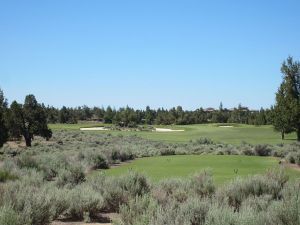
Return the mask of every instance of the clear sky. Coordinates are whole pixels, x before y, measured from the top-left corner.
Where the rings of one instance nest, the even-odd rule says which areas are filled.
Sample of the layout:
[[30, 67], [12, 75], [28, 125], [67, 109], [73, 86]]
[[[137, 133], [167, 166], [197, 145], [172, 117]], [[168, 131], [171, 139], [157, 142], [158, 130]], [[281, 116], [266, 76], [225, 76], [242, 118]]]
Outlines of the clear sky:
[[218, 107], [222, 100], [224, 107], [233, 107], [241, 103], [252, 108], [268, 107], [274, 103], [275, 92], [281, 81], [280, 64], [290, 55], [300, 61], [300, 0], [253, 0], [249, 1], [233, 0], [213, 1], [191, 0], [139, 0], [135, 1], [115, 0], [45, 0], [27, 1], [0, 0], [0, 85], [9, 101], [16, 100], [22, 102], [26, 94], [33, 93], [40, 102], [59, 107], [63, 105], [70, 106], [79, 106], [85, 104], [89, 106], [104, 106], [111, 105], [117, 107], [128, 105], [137, 108], [144, 108], [147, 104], [154, 108], [182, 105], [186, 109], [194, 109], [200, 107]]

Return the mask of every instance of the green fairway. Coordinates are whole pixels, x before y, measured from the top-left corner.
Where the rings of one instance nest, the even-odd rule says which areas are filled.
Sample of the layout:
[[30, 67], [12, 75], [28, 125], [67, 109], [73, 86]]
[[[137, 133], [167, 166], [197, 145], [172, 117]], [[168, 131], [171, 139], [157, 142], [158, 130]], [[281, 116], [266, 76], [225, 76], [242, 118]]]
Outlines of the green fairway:
[[[191, 140], [195, 140], [202, 137], [206, 137], [218, 142], [233, 144], [240, 144], [244, 141], [248, 143], [255, 144], [268, 144], [289, 143], [295, 141], [296, 135], [294, 134], [286, 135], [286, 140], [282, 141], [279, 133], [274, 131], [272, 126], [259, 126], [247, 125], [233, 124], [232, 127], [222, 127], [222, 125], [214, 124], [200, 124], [196, 125], [186, 125], [178, 126], [180, 125], [168, 126], [156, 126], [159, 127], [174, 129], [181, 129], [185, 131], [181, 132], [170, 132], [132, 131], [87, 131], [90, 132], [96, 132], [116, 134], [129, 135], [137, 135], [148, 139], [161, 141], [178, 142], [187, 142]], [[82, 124], [51, 124], [50, 128], [54, 130], [78, 130], [82, 127], [87, 127], [104, 126], [100, 123], [84, 123]]]
[[[196, 172], [209, 168], [213, 173], [214, 179], [217, 184], [221, 184], [235, 177], [262, 173], [271, 168], [279, 168], [278, 159], [271, 157], [243, 156], [230, 156], [208, 155], [178, 155], [176, 156], [165, 156], [153, 157], [137, 159], [130, 163], [104, 171], [106, 174], [115, 176], [123, 174], [131, 170], [141, 172], [148, 176], [155, 181], [157, 181], [166, 178], [182, 177], [183, 178], [192, 175]], [[300, 172], [291, 169], [287, 169], [287, 172], [292, 179], [300, 176]]]

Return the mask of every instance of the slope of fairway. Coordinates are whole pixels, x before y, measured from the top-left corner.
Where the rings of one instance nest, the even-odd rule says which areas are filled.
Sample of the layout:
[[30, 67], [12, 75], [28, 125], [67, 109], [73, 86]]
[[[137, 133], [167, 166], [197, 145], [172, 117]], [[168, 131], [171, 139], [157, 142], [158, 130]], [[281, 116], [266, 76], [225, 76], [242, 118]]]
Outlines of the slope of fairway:
[[287, 143], [295, 141], [296, 136], [293, 134], [287, 135], [286, 140], [282, 141], [279, 133], [274, 131], [273, 127], [268, 125], [264, 126], [243, 125], [239, 124], [235, 124], [231, 127], [222, 127], [222, 125], [214, 124], [196, 124], [198, 125], [167, 126], [163, 126], [167, 128], [181, 130], [186, 130], [183, 132], [162, 133], [152, 132], [142, 132], [140, 136], [151, 139], [156, 140], [161, 140], [173, 142], [185, 142], [190, 140], [194, 140], [198, 139], [202, 137], [206, 137], [218, 142], [233, 144], [240, 144], [244, 141], [248, 143], [255, 144], [270, 144]]
[[[270, 157], [244, 156], [230, 156], [208, 155], [201, 156], [199, 155], [177, 155], [175, 156], [164, 156], [143, 158], [135, 160], [133, 162], [117, 167], [110, 169], [105, 172], [108, 175], [120, 175], [129, 171], [130, 170], [141, 172], [150, 177], [152, 180], [157, 181], [166, 178], [183, 177], [183, 178], [194, 174], [195, 172], [204, 170], [209, 168], [212, 172], [216, 183], [221, 184], [238, 176], [244, 176], [262, 173], [271, 168], [279, 168], [278, 159]], [[287, 170], [289, 175], [294, 178], [300, 175], [299, 171]]]
[[[175, 130], [185, 130], [182, 132], [173, 132], [131, 131], [84, 131], [87, 132], [92, 132], [129, 135], [137, 135], [148, 139], [160, 141], [177, 142], [187, 142], [191, 140], [195, 140], [204, 137], [209, 138], [217, 142], [221, 142], [231, 144], [240, 144], [244, 141], [253, 144], [268, 144], [289, 143], [295, 141], [297, 135], [293, 134], [286, 135], [286, 140], [282, 141], [279, 133], [274, 131], [273, 126], [259, 126], [247, 125], [235, 124], [231, 127], [225, 127], [220, 124], [199, 124], [195, 125], [188, 125], [160, 126], [156, 127]], [[50, 124], [50, 128], [54, 130], [70, 130], [79, 131], [83, 127], [94, 127], [103, 126], [103, 124], [97, 123], [80, 123], [78, 124]]]

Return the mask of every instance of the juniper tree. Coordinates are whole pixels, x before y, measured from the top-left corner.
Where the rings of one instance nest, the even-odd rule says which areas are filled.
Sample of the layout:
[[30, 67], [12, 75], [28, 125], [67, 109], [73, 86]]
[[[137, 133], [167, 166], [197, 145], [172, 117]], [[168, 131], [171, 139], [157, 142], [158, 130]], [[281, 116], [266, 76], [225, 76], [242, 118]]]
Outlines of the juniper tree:
[[10, 128], [13, 132], [12, 133], [16, 136], [21, 135], [25, 138], [26, 146], [30, 147], [35, 134], [48, 139], [52, 137], [52, 131], [48, 128], [47, 123], [47, 117], [44, 109], [37, 101], [34, 95], [27, 95], [25, 99], [24, 105], [19, 104], [15, 101], [11, 104], [10, 111], [11, 115], [10, 116]]

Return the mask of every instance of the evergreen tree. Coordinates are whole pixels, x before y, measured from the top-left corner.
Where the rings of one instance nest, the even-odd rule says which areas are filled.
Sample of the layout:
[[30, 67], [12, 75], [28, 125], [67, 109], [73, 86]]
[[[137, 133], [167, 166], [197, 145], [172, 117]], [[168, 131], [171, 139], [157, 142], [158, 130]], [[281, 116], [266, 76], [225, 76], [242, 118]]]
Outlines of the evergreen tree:
[[278, 90], [276, 94], [276, 102], [273, 113], [273, 123], [275, 130], [281, 131], [282, 138], [284, 138], [284, 134], [289, 133], [293, 131], [297, 131], [297, 140], [300, 141], [300, 62], [294, 62], [292, 57], [290, 57], [285, 61], [284, 61], [281, 68], [281, 72], [283, 73], [283, 81]]
[[18, 104], [15, 100], [11, 105], [11, 109], [10, 126], [9, 126], [12, 131], [11, 133], [15, 135], [23, 135], [26, 142], [26, 146], [30, 147], [35, 134], [43, 137], [48, 140], [52, 135], [52, 131], [48, 128], [47, 123], [47, 117], [44, 108], [38, 103], [33, 95], [28, 95], [25, 99], [24, 105]]
[[7, 103], [4, 96], [3, 92], [0, 88], [0, 147], [2, 147], [4, 143], [8, 140], [8, 130], [5, 123], [5, 116], [7, 109]]

